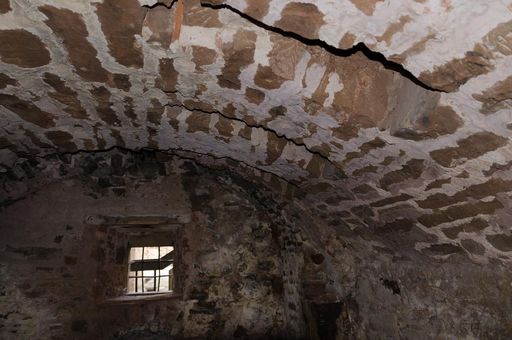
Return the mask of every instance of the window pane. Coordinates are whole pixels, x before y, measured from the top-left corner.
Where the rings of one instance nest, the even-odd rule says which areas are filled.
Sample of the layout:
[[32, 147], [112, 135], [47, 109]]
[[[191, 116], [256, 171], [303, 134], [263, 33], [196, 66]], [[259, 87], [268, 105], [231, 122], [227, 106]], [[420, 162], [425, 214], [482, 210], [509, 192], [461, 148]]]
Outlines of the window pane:
[[143, 284], [142, 278], [138, 278], [136, 279], [137, 285], [135, 292], [142, 292], [142, 282]]
[[[145, 270], [142, 272], [139, 272], [139, 275], [142, 275], [143, 272], [143, 274], [144, 277], [154, 277], [155, 275], [155, 271], [153, 270]], [[158, 271], [156, 271], [156, 275], [158, 276]]]
[[174, 250], [174, 247], [170, 246], [163, 246], [161, 247], [160, 248], [160, 257], [162, 257], [168, 254], [169, 253]]
[[168, 288], [168, 277], [160, 277], [160, 284], [159, 288], [162, 292], [162, 290], [167, 290]]
[[135, 291], [135, 280], [134, 278], [130, 278], [128, 281], [128, 285], [127, 289], [128, 293], [134, 293]]
[[144, 291], [146, 292], [150, 292], [155, 291], [155, 280], [152, 278], [144, 278]]
[[131, 248], [130, 249], [130, 255], [129, 257], [130, 261], [137, 260], [141, 259], [142, 255], [142, 247], [133, 247]]
[[172, 274], [172, 272], [173, 264], [172, 264], [168, 265], [168, 266], [164, 268], [160, 271], [161, 275], [167, 275]]
[[170, 290], [169, 285], [169, 277], [165, 276], [161, 276], [163, 277], [160, 277], [160, 283], [159, 290], [161, 291], [165, 291]]
[[144, 259], [158, 259], [158, 247], [145, 247], [144, 250]]

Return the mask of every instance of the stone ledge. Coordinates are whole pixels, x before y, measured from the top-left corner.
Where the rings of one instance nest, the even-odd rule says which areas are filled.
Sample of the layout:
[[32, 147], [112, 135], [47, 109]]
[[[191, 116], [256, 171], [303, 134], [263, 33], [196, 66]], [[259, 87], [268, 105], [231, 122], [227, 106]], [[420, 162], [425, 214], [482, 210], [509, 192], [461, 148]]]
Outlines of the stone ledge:
[[149, 294], [133, 294], [110, 298], [106, 298], [97, 302], [97, 305], [117, 305], [136, 304], [155, 301], [168, 300], [172, 299], [173, 300], [177, 300], [181, 298], [181, 295], [176, 293], [153, 293]]

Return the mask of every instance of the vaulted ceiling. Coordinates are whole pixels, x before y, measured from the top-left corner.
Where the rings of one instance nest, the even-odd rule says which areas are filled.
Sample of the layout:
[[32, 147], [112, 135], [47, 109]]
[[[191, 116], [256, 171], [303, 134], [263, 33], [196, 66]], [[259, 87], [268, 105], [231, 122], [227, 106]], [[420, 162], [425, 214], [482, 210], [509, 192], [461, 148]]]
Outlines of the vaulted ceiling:
[[377, 246], [411, 250], [441, 259], [461, 253], [483, 263], [491, 258], [512, 261], [511, 209], [512, 173], [512, 1], [417, 0], [413, 1], [366, 0], [315, 1], [253, 0], [189, 0], [179, 1], [133, 0], [0, 0], [0, 172], [10, 172], [20, 159], [69, 152], [103, 150], [111, 148], [171, 150], [235, 162], [260, 173], [274, 175], [300, 194], [300, 203], [314, 215]]

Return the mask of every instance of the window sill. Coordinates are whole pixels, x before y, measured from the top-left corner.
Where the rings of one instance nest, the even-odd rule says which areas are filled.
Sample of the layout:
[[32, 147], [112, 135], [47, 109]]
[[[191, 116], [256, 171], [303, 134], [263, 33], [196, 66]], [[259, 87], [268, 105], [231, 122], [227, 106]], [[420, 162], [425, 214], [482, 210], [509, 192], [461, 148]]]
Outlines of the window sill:
[[136, 304], [155, 301], [168, 300], [176, 300], [182, 297], [176, 293], [168, 292], [170, 293], [157, 293], [135, 294], [129, 294], [117, 297], [111, 298], [107, 298], [99, 302], [98, 301], [98, 305], [121, 305]]

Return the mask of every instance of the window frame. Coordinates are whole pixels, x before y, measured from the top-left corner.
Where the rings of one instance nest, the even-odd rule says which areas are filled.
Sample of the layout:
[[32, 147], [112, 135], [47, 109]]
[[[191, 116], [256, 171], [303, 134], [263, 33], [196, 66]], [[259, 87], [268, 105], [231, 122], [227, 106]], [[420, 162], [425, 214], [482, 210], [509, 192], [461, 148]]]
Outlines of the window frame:
[[[109, 282], [112, 286], [106, 286], [95, 283], [95, 301], [97, 305], [124, 305], [139, 304], [153, 301], [172, 300], [176, 301], [181, 300], [183, 292], [183, 281], [185, 276], [183, 272], [183, 263], [182, 244], [184, 240], [183, 227], [190, 222], [187, 216], [183, 216], [172, 214], [158, 215], [160, 214], [140, 215], [90, 215], [85, 218], [85, 225], [95, 228], [99, 228], [106, 232], [113, 232], [124, 240], [122, 262], [113, 261], [108, 265], [115, 267], [116, 282]], [[149, 292], [142, 294], [136, 293], [128, 294], [127, 290], [128, 286], [129, 263], [129, 255], [128, 248], [142, 246], [173, 246], [175, 254], [173, 258], [173, 290], [162, 292]], [[123, 270], [118, 276], [118, 268]], [[99, 238], [96, 243], [101, 246]]]

